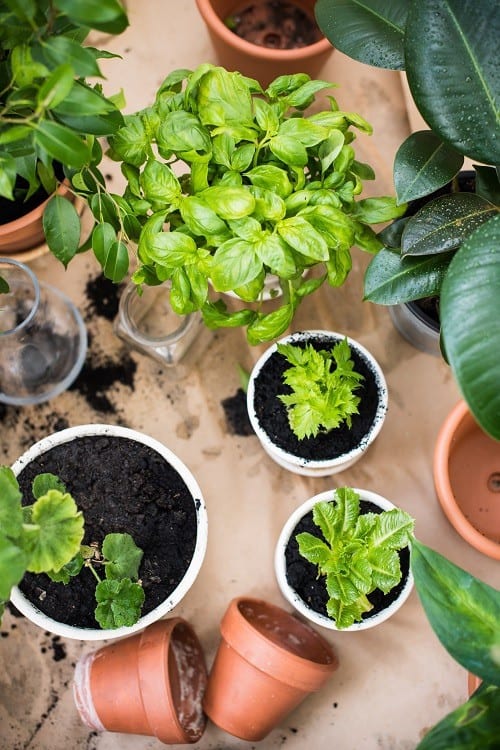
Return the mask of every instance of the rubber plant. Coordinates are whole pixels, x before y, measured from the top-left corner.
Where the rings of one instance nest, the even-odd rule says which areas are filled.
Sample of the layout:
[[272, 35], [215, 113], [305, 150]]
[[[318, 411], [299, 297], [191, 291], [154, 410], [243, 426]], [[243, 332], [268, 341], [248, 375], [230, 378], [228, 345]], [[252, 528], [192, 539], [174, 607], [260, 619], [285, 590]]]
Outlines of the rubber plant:
[[471, 673], [481, 678], [482, 684], [464, 704], [449, 714], [428, 732], [418, 746], [417, 750], [477, 750], [496, 750], [500, 731], [500, 592], [478, 579], [417, 540], [412, 540], [411, 566], [417, 591], [431, 626], [441, 642], [453, 658]]
[[498, 169], [500, 164], [500, 81], [497, 61], [500, 15], [497, 0], [317, 0], [316, 15], [320, 28], [335, 46], [349, 56], [368, 65], [405, 71], [415, 104], [430, 128], [410, 135], [399, 147], [394, 161], [394, 180], [398, 202], [424, 199], [455, 179], [465, 156], [475, 161], [476, 193], [454, 192], [425, 203], [415, 215], [399, 222], [382, 235], [385, 245], [369, 264], [365, 279], [365, 299], [388, 306], [439, 294], [442, 348], [464, 397], [483, 430], [500, 440], [500, 393], [497, 386], [497, 353], [500, 349], [500, 221], [500, 186]]
[[[108, 276], [117, 281], [126, 273], [127, 257], [137, 246], [138, 266], [132, 277], [138, 286], [171, 280], [171, 306], [181, 316], [200, 309], [209, 328], [245, 326], [250, 344], [277, 338], [290, 324], [300, 301], [326, 281], [334, 287], [343, 284], [351, 267], [351, 247], [355, 245], [373, 254], [383, 245], [369, 225], [399, 217], [405, 210], [391, 197], [358, 199], [363, 180], [375, 178], [371, 167], [356, 160], [353, 147], [354, 129], [371, 134], [371, 126], [357, 114], [340, 110], [329, 92], [333, 85], [302, 74], [278, 77], [264, 91], [257, 81], [206, 63], [193, 71], [175, 70], [162, 82], [152, 106], [125, 117], [125, 126], [109, 139], [111, 157], [120, 162], [127, 184], [123, 195], [99, 194], [104, 219], [93, 232], [92, 245]], [[265, 313], [260, 308], [267, 278], [277, 276], [283, 295], [276, 310]], [[319, 93], [328, 93], [328, 109], [305, 115]], [[230, 311], [219, 293], [230, 293], [242, 302], [242, 309]]]
[[[117, 34], [122, 32], [129, 24], [124, 9], [118, 0], [102, 0], [90, 3], [85, 0], [0, 0], [0, 196], [10, 201], [25, 202], [39, 192], [44, 194], [40, 201], [54, 193], [60, 183], [66, 179], [72, 195], [95, 196], [104, 185], [104, 178], [98, 168], [102, 158], [102, 150], [98, 140], [100, 136], [109, 136], [123, 124], [121, 112], [122, 95], [105, 97], [100, 83], [91, 83], [90, 79], [103, 78], [98, 59], [117, 56], [83, 44], [91, 29]], [[80, 248], [80, 216], [71, 201], [60, 195], [54, 195], [44, 210], [44, 232], [49, 249], [66, 265]], [[103, 217], [95, 200], [91, 205], [97, 222]]]

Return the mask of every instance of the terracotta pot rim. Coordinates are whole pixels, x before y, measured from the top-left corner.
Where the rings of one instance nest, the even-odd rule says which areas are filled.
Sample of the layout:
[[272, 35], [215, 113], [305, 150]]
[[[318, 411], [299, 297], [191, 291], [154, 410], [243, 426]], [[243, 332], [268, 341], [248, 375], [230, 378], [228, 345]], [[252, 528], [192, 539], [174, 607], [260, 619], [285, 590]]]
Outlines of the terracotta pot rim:
[[[328, 642], [309, 625], [280, 607], [258, 598], [247, 596], [239, 596], [231, 601], [221, 622], [220, 629], [223, 638], [230, 647], [255, 667], [281, 682], [307, 692], [317, 691], [328, 676], [336, 670], [338, 663], [336, 655]], [[263, 608], [271, 613], [275, 613], [282, 619], [286, 617], [295, 628], [299, 628], [320, 646], [325, 656], [324, 662], [295, 653], [268, 637], [247, 620], [240, 607], [243, 603]]]
[[12, 467], [15, 475], [19, 474], [23, 467], [40, 454], [55, 446], [72, 440], [78, 437], [101, 435], [124, 437], [144, 444], [159, 453], [180, 474], [192, 496], [195, 505], [197, 518], [197, 535], [195, 549], [186, 573], [178, 585], [160, 605], [139, 619], [137, 623], [130, 627], [121, 627], [113, 629], [82, 628], [61, 623], [42, 613], [21, 591], [18, 587], [13, 587], [11, 594], [11, 601], [26, 617], [43, 629], [66, 638], [88, 641], [117, 639], [136, 633], [168, 614], [183, 598], [194, 583], [203, 562], [207, 546], [208, 520], [206, 507], [202, 492], [193, 474], [177, 455], [161, 442], [146, 434], [130, 428], [114, 425], [96, 423], [77, 425], [46, 436], [35, 443], [16, 460]]
[[[281, 338], [266, 349], [254, 365], [250, 374], [247, 392], [247, 411], [253, 429], [267, 453], [280, 465], [293, 472], [304, 475], [315, 476], [330, 475], [344, 470], [359, 460], [376, 438], [381, 430], [388, 412], [388, 388], [382, 369], [373, 355], [361, 344], [356, 340], [338, 332], [320, 329], [309, 329], [295, 332]], [[379, 401], [372, 425], [359, 444], [346, 453], [331, 459], [311, 460], [289, 453], [273, 443], [270, 438], [260, 425], [253, 405], [255, 388], [255, 381], [265, 363], [276, 352], [278, 343], [293, 343], [297, 341], [303, 341], [316, 336], [327, 337], [339, 341], [347, 338], [349, 345], [359, 353], [369, 366], [373, 373], [377, 386]]]
[[239, 37], [225, 25], [214, 11], [210, 0], [196, 0], [198, 8], [208, 27], [222, 39], [228, 46], [239, 49], [246, 54], [262, 60], [279, 61], [286, 62], [292, 60], [306, 59], [312, 56], [325, 53], [333, 48], [328, 39], [324, 37], [318, 41], [304, 47], [287, 50], [279, 50], [258, 46]]
[[[339, 629], [333, 620], [326, 616], [311, 609], [288, 583], [286, 576], [286, 570], [285, 549], [291, 534], [300, 519], [310, 511], [317, 502], [331, 500], [335, 488], [324, 491], [308, 499], [294, 510], [285, 523], [280, 534], [275, 550], [274, 564], [276, 577], [280, 590], [287, 601], [303, 616], [315, 624], [337, 632], [352, 632], [364, 630], [377, 626], [389, 618], [399, 610], [406, 601], [413, 590], [414, 582], [413, 576], [410, 568], [404, 585], [398, 597], [385, 608], [376, 614], [346, 628]], [[385, 497], [368, 490], [357, 488], [352, 488], [359, 494], [361, 499], [376, 504], [384, 510], [389, 510], [397, 507]]]
[[464, 400], [460, 400], [453, 408], [444, 421], [437, 436], [434, 453], [433, 470], [436, 493], [444, 513], [451, 524], [462, 538], [479, 551], [496, 560], [500, 560], [500, 544], [486, 537], [473, 526], [466, 517], [455, 499], [448, 472], [448, 466], [451, 447], [456, 432], [466, 420], [480, 429]]
[[14, 220], [0, 225], [0, 238], [5, 234], [14, 232], [25, 226], [26, 223], [37, 221], [42, 217], [46, 206], [55, 194], [64, 195], [69, 194], [69, 185], [66, 183], [60, 183], [52, 194], [47, 196], [43, 201], [30, 211]]

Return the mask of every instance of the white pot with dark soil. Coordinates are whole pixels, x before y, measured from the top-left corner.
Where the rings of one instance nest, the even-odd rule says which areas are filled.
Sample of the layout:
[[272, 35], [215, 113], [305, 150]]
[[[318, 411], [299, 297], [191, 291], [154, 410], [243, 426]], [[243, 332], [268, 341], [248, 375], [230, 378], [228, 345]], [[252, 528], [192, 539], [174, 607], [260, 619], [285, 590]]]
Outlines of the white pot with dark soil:
[[[250, 422], [264, 449], [274, 461], [290, 471], [307, 476], [326, 476], [342, 471], [352, 465], [362, 456], [378, 435], [382, 427], [388, 409], [388, 393], [386, 381], [380, 366], [368, 350], [356, 341], [339, 333], [322, 330], [312, 330], [294, 333], [281, 339], [266, 350], [255, 364], [250, 375], [247, 393], [247, 406]], [[329, 418], [313, 428], [316, 434], [298, 435], [292, 425], [293, 418], [290, 414], [290, 408], [284, 402], [293, 392], [293, 388], [285, 382], [289, 362], [278, 349], [282, 345], [306, 349], [310, 346], [318, 352], [329, 352], [344, 341], [349, 345], [353, 372], [360, 376], [354, 390], [357, 412], [352, 410], [338, 426], [331, 427], [336, 421]], [[322, 382], [315, 382], [313, 393], [312, 378], [306, 386], [306, 400], [311, 393], [313, 404], [297, 405], [296, 414], [301, 409], [311, 410], [318, 414], [317, 400], [325, 398], [325, 390]], [[331, 357], [329, 368], [324, 380], [326, 384], [331, 372], [339, 369]], [[326, 398], [335, 400], [336, 396], [330, 393]]]
[[[363, 489], [339, 488], [317, 494], [296, 508], [283, 526], [275, 550], [275, 574], [282, 594], [299, 613], [313, 623], [332, 630], [358, 631], [374, 627], [395, 614], [407, 599], [413, 588], [413, 579], [410, 567], [410, 541], [413, 535], [413, 519], [382, 496]], [[346, 602], [342, 598], [345, 591], [347, 595]]]
[[[204, 558], [207, 541], [207, 514], [201, 489], [190, 471], [176, 455], [157, 440], [134, 430], [114, 425], [92, 424], [66, 429], [44, 438], [35, 444], [16, 461], [12, 468], [20, 487], [23, 506], [32, 503], [32, 480], [39, 474], [50, 473], [58, 476], [84, 515], [84, 535], [81, 549], [102, 549], [103, 537], [128, 533], [143, 553], [138, 570], [138, 583], [144, 593], [140, 617], [134, 624], [103, 629], [95, 619], [96, 597], [96, 575], [86, 564], [67, 584], [53, 581], [45, 574], [27, 573], [11, 593], [11, 601], [19, 611], [43, 629], [64, 637], [85, 640], [99, 640], [119, 638], [139, 631], [167, 614], [180, 602], [196, 579]], [[108, 574], [100, 552], [92, 558], [93, 568], [101, 578]]]

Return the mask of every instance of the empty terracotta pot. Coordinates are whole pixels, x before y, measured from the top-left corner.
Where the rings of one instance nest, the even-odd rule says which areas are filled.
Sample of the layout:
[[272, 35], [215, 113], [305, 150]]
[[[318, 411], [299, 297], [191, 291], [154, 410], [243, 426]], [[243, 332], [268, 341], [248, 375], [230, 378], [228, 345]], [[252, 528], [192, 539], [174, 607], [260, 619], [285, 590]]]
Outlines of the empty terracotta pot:
[[446, 516], [457, 532], [471, 545], [484, 554], [500, 561], [500, 443], [489, 436], [477, 425], [465, 402], [461, 400], [450, 413], [441, 428], [436, 443], [434, 457], [434, 479], [437, 495]]
[[230, 604], [221, 622], [220, 628], [222, 637], [209, 677], [207, 688], [203, 701], [204, 710], [212, 721], [230, 734], [248, 741], [260, 741], [276, 726], [311, 692], [319, 690], [339, 665], [330, 644], [313, 629], [282, 609], [259, 599], [235, 598]]
[[207, 680], [207, 674], [202, 650], [196, 635], [188, 623], [179, 617], [153, 623], [141, 633], [110, 644], [81, 658], [76, 666], [74, 682], [74, 699], [82, 721], [96, 731], [109, 731], [153, 736], [167, 744], [187, 744], [197, 742], [203, 734], [206, 722], [201, 703]]
[[[229, 70], [240, 71], [243, 75], [257, 79], [265, 88], [276, 76], [299, 73], [307, 73], [314, 79], [334, 49], [324, 36], [318, 41], [306, 46], [294, 49], [276, 49], [252, 43], [240, 37], [228, 28], [225, 22], [227, 18], [237, 11], [252, 3], [241, 0], [196, 0], [198, 9], [207, 27], [218, 63]], [[315, 0], [293, 0], [294, 4], [314, 18]]]

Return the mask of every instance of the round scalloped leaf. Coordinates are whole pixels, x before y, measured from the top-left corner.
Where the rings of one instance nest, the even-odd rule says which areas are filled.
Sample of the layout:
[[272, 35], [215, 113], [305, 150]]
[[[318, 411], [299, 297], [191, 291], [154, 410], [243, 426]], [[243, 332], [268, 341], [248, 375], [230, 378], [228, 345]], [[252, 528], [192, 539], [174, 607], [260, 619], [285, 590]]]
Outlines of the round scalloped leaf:
[[50, 490], [47, 494], [38, 499], [33, 505], [32, 518], [32, 523], [38, 527], [38, 532], [35, 539], [28, 570], [35, 573], [39, 573], [53, 570], [57, 572], [75, 556], [79, 550], [84, 532], [84, 519], [71, 495], [54, 490]]

